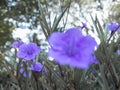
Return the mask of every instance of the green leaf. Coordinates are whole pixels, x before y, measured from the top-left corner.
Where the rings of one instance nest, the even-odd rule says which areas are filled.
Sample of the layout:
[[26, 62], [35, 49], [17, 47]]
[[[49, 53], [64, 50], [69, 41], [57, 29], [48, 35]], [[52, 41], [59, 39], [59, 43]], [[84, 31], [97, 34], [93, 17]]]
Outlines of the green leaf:
[[64, 10], [58, 18], [55, 17], [52, 27], [52, 32], [53, 32], [57, 31], [57, 27], [59, 24], [59, 23], [61, 20], [66, 11], [70, 6], [70, 3]]

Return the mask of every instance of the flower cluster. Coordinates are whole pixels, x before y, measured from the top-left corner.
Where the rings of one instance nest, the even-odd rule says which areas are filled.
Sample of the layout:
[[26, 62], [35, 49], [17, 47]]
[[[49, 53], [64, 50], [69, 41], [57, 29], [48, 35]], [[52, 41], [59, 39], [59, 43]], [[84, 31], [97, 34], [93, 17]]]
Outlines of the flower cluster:
[[[50, 36], [48, 40], [51, 47], [48, 53], [49, 55], [50, 56], [54, 58], [56, 62], [57, 62], [62, 65], [68, 65], [79, 68], [87, 68], [93, 63], [97, 63], [96, 56], [95, 58], [94, 53], [95, 47], [97, 44], [94, 38], [88, 35], [89, 36], [84, 36], [81, 31], [80, 29], [76, 28], [71, 28], [67, 30], [65, 31], [67, 32], [55, 32]], [[12, 46], [19, 49], [18, 53], [17, 51], [17, 56], [18, 58], [22, 58], [24, 59], [24, 63], [30, 61], [32, 62], [29, 67], [29, 71], [30, 70], [38, 72], [41, 71], [41, 70], [43, 66], [41, 63], [37, 62], [34, 60], [37, 54], [38, 55], [40, 51], [40, 49], [35, 43], [31, 43], [27, 44], [21, 41], [15, 41]], [[23, 66], [20, 71], [22, 74], [24, 70]], [[85, 23], [84, 25], [83, 23], [83, 28], [86, 27]]]
[[[29, 74], [28, 72], [27, 74], [24, 68], [24, 64], [26, 63], [29, 63], [30, 64], [28, 68], [26, 69], [29, 70], [36, 71], [37, 72], [41, 71], [41, 70], [43, 66], [41, 63], [37, 62], [34, 60], [36, 56], [36, 55], [40, 53], [40, 49], [35, 43], [31, 43], [27, 44], [23, 42], [21, 40], [19, 41], [15, 41], [12, 45], [12, 47], [20, 49], [19, 50], [17, 53], [17, 57], [19, 58], [23, 58], [24, 61], [22, 62], [20, 72], [21, 73], [25, 76], [25, 77], [30, 75]], [[30, 61], [30, 63], [28, 62], [26, 61]]]
[[[21, 64], [20, 64], [20, 73], [23, 74], [24, 77], [26, 77], [26, 76], [30, 76], [31, 73], [30, 73], [30, 71], [40, 72], [42, 70], [43, 67], [43, 65], [40, 63], [35, 61], [34, 62], [31, 62], [31, 64], [30, 65], [28, 64], [29, 66], [26, 67], [26, 62], [23, 61], [23, 62], [21, 62]], [[26, 67], [26, 68], [25, 67]]]
[[94, 52], [95, 47], [97, 44], [93, 37], [89, 36], [84, 36], [80, 30], [81, 29], [75, 28], [71, 28], [69, 29], [65, 32], [62, 33], [58, 32], [54, 32], [49, 38], [49, 40], [48, 40], [51, 47], [48, 54], [49, 54], [49, 56], [55, 59], [55, 61], [59, 63], [60, 64], [64, 65], [68, 65], [79, 68], [87, 68], [93, 63], [97, 63], [97, 61], [93, 54]]

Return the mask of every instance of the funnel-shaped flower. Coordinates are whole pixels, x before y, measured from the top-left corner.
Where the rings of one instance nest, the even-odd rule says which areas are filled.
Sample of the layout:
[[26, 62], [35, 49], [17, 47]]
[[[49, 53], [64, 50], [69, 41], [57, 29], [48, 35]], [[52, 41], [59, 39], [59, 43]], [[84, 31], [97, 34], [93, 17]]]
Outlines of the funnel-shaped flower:
[[74, 67], [83, 68], [88, 68], [91, 63], [96, 63], [96, 60], [94, 56], [93, 55], [95, 47], [97, 44], [95, 40], [95, 39], [90, 36], [83, 36], [81, 32], [78, 28], [70, 28], [72, 29], [68, 29], [66, 32], [62, 33], [58, 32], [54, 32], [49, 38], [49, 43], [51, 47], [49, 51], [49, 56], [53, 57], [57, 63], [58, 62], [60, 64], [65, 65], [69, 65]]

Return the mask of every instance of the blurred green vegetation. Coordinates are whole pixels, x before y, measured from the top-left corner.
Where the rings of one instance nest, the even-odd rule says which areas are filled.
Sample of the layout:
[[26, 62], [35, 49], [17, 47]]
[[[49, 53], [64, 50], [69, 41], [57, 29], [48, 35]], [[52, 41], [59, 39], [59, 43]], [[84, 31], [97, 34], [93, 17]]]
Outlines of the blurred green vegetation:
[[[7, 41], [11, 41], [9, 42], [13, 41], [12, 35], [11, 34], [14, 28], [14, 26], [10, 23], [6, 21], [2, 20], [0, 20], [0, 37], [1, 35], [0, 40], [0, 46], [4, 46]], [[11, 25], [10, 26], [10, 24], [11, 24]]]
[[[7, 21], [4, 20], [7, 18], [8, 18], [6, 12], [7, 12], [6, 7], [7, 9], [7, 4], [5, 0], [1, 0], [0, 7], [0, 46], [3, 46], [4, 46], [7, 41], [12, 41], [13, 39], [11, 34], [14, 28], [13, 24]], [[2, 47], [2, 48], [3, 48], [4, 47]]]
[[120, 1], [114, 5], [112, 5], [112, 7], [110, 9], [110, 16], [109, 17], [111, 21], [117, 21], [115, 22], [120, 23]]

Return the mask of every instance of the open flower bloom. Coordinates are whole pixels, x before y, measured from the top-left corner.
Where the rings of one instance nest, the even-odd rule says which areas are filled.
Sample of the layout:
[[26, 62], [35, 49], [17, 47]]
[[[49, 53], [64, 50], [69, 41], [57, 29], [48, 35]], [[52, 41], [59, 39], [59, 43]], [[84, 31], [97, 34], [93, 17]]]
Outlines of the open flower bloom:
[[93, 57], [94, 49], [97, 44], [95, 40], [95, 39], [90, 36], [83, 36], [81, 32], [78, 28], [72, 28], [68, 29], [66, 32], [60, 33], [61, 32], [56, 32], [52, 33], [52, 34], [49, 38], [49, 43], [51, 47], [48, 54], [49, 54], [49, 56], [55, 59], [55, 61], [59, 63], [60, 64], [64, 65], [68, 65], [79, 68], [88, 68], [90, 64], [95, 63], [97, 62], [94, 56]]
[[17, 56], [20, 58], [24, 58], [25, 60], [29, 60], [34, 59], [36, 55], [40, 52], [40, 48], [34, 43], [30, 43], [28, 44], [22, 44], [19, 48], [19, 52], [18, 50]]
[[[108, 29], [112, 31], [112, 32], [116, 30], [119, 30], [120, 32], [120, 28], [118, 23], [113, 22], [109, 24], [108, 25]], [[119, 27], [119, 28], [118, 29], [118, 27]]]
[[34, 71], [39, 72], [42, 70], [43, 66], [41, 63], [37, 62], [36, 62], [32, 64], [30, 68], [30, 70]]
[[19, 48], [23, 43], [24, 45], [24, 42], [20, 40], [18, 41], [13, 42], [12, 47], [17, 48]]

